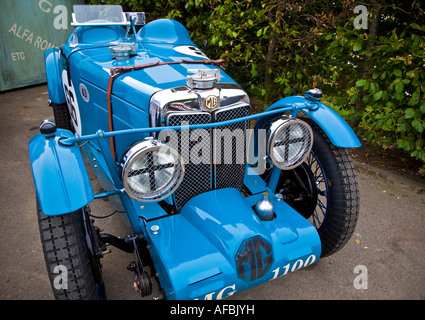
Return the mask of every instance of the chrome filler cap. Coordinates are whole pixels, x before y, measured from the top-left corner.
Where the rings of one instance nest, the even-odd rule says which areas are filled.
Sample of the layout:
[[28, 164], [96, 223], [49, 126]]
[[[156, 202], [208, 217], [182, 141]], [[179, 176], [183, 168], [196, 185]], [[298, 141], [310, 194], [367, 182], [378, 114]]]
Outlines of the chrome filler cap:
[[214, 87], [216, 83], [220, 82], [221, 75], [220, 74], [220, 70], [216, 69], [188, 69], [188, 73], [195, 73], [195, 75], [187, 76], [187, 86], [191, 89], [210, 89]]

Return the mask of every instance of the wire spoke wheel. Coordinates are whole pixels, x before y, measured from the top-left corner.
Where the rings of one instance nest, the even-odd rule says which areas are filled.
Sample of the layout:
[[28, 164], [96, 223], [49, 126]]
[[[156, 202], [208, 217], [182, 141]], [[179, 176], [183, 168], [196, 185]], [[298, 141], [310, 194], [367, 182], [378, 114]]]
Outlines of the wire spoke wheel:
[[[314, 122], [307, 119], [314, 133], [314, 141], [312, 151], [304, 163], [292, 170], [281, 172], [276, 191], [282, 194], [284, 201], [312, 223], [317, 230], [322, 242], [322, 257], [330, 255], [342, 248], [348, 241], [353, 233], [358, 220], [359, 210], [359, 188], [355, 172], [347, 150], [333, 146], [324, 132]], [[270, 176], [270, 172], [262, 177], [267, 181]]]
[[316, 228], [319, 232], [322, 229], [327, 219], [328, 211], [329, 190], [329, 186], [328, 181], [321, 165], [313, 151], [312, 151], [309, 156], [306, 160], [306, 164], [311, 171], [311, 174], [316, 188], [317, 196], [317, 200], [316, 205], [312, 214], [309, 220]]

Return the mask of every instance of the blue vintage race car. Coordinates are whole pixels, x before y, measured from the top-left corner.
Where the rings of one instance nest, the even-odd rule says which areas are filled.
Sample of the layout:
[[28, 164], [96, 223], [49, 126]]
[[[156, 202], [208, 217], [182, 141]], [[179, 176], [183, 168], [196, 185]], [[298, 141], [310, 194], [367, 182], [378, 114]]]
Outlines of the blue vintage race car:
[[[155, 298], [178, 299], [220, 299], [310, 265], [342, 248], [353, 233], [359, 215], [359, 191], [354, 170], [346, 149], [359, 147], [360, 143], [353, 131], [340, 116], [320, 101], [322, 91], [313, 88], [302, 95], [283, 98], [261, 113], [252, 114], [248, 95], [224, 70], [224, 60], [210, 60], [192, 41], [187, 30], [177, 20], [161, 19], [145, 24], [145, 13], [123, 13], [121, 6], [74, 6], [72, 32], [67, 42], [59, 49], [51, 49], [45, 53], [49, 96], [55, 120], [44, 120], [37, 135], [28, 144], [37, 198], [37, 208], [42, 243], [49, 276], [56, 299], [106, 299], [100, 261], [108, 244], [135, 255], [128, 269], [135, 273], [135, 287], [143, 297], [151, 294], [153, 281], [157, 282], [161, 293]], [[125, 237], [102, 233], [94, 224], [89, 207], [91, 201], [108, 197], [117, 211], [132, 228], [133, 233]], [[104, 190], [96, 195], [93, 191], [82, 154], [83, 152]]]

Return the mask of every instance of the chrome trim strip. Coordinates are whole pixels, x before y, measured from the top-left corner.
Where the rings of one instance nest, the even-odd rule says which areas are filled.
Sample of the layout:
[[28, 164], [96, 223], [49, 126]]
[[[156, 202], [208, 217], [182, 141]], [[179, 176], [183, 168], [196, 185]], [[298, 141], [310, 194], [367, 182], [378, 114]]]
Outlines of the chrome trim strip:
[[[161, 127], [165, 125], [165, 122], [168, 112], [200, 112], [205, 111], [210, 113], [222, 108], [225, 108], [239, 102], [249, 103], [249, 98], [246, 92], [240, 88], [237, 84], [231, 83], [218, 83], [214, 88], [207, 90], [201, 90], [191, 89], [186, 86], [163, 90], [156, 93], [151, 97], [149, 109], [150, 127]], [[217, 108], [208, 109], [206, 101], [211, 96], [215, 96], [220, 100]]]

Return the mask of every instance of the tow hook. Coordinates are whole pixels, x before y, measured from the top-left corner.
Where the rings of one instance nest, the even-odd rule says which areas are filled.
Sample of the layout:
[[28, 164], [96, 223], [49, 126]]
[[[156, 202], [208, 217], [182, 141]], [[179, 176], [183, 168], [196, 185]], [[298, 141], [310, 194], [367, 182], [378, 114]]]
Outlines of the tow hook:
[[121, 238], [105, 233], [101, 233], [100, 236], [102, 243], [108, 243], [117, 248], [125, 252], [130, 253], [134, 252], [135, 256], [135, 261], [133, 261], [127, 266], [127, 270], [131, 271], [135, 273], [135, 278], [133, 286], [138, 293], [143, 297], [149, 296], [152, 292], [152, 281], [151, 277], [148, 273], [144, 271], [142, 257], [139, 252], [139, 245], [143, 244], [144, 237], [143, 234], [135, 235], [129, 235], [123, 238]]
[[143, 297], [149, 296], [152, 292], [152, 281], [150, 276], [144, 271], [140, 271], [144, 269], [142, 269], [137, 265], [138, 264], [134, 261], [127, 266], [127, 270], [129, 270], [135, 272], [134, 289]]
[[152, 282], [151, 278], [148, 273], [144, 271], [142, 258], [139, 252], [139, 247], [137, 241], [139, 240], [139, 236], [136, 236], [129, 239], [133, 242], [134, 253], [135, 255], [135, 260], [128, 265], [127, 269], [131, 271], [135, 272], [135, 278], [133, 286], [138, 293], [143, 297], [148, 296], [152, 294]]

